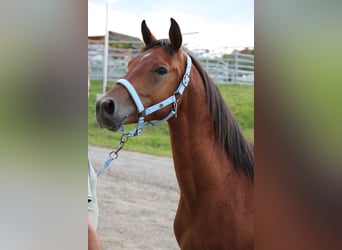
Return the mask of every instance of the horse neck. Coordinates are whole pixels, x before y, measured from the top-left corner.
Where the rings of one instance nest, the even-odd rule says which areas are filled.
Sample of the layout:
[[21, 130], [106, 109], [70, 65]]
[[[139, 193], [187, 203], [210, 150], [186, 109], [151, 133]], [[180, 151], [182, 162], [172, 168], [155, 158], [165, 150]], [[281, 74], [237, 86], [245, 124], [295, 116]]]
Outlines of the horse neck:
[[181, 99], [178, 110], [177, 117], [172, 118], [169, 122], [169, 126], [174, 163], [177, 179], [182, 193], [187, 193], [188, 197], [203, 190], [210, 190], [213, 185], [220, 185], [229, 178], [231, 180], [236, 173], [232, 163], [229, 159], [222, 144], [216, 139], [212, 119], [207, 102], [205, 88], [199, 75], [192, 72], [192, 76], [187, 89]]

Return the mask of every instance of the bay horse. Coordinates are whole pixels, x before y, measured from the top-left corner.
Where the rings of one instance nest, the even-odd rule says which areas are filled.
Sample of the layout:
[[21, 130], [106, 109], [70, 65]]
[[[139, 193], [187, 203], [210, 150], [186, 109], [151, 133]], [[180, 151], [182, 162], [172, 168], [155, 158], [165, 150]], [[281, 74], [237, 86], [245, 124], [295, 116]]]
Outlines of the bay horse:
[[96, 101], [96, 115], [98, 124], [102, 127], [115, 132], [122, 128], [123, 124], [137, 123], [137, 129], [127, 134], [131, 136], [138, 135], [144, 127], [167, 121], [170, 134], [174, 166], [180, 191], [180, 197], [178, 207], [174, 221], [174, 231], [177, 242], [181, 249], [254, 249], [254, 208], [253, 204], [254, 190], [254, 160], [253, 145], [246, 140], [242, 133], [240, 128], [213, 81], [197, 60], [183, 51], [182, 47], [182, 36], [179, 26], [175, 20], [171, 18], [171, 25], [169, 31], [169, 39], [157, 40], [147, 26], [145, 20], [141, 24], [142, 34], [145, 46], [134, 59], [129, 62], [128, 71], [124, 79], [120, 79], [114, 87]]

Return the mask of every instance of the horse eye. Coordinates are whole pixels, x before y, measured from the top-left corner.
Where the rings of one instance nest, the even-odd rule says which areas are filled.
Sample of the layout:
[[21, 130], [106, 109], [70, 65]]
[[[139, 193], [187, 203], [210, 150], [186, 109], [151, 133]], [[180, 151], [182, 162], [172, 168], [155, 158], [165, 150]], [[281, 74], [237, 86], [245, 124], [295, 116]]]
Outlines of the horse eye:
[[164, 67], [159, 67], [154, 71], [159, 75], [164, 75], [168, 73], [167, 69]]

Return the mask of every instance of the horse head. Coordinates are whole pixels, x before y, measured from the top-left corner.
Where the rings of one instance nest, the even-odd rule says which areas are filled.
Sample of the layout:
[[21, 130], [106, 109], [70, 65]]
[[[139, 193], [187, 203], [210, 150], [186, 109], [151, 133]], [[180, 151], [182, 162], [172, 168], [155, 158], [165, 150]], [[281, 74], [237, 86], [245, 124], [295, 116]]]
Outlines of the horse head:
[[[98, 124], [102, 127], [116, 132], [123, 124], [136, 123], [140, 117], [144, 117], [145, 122], [164, 119], [174, 109], [178, 102], [178, 96], [174, 96], [177, 88], [182, 80], [187, 62], [187, 57], [183, 52], [181, 47], [182, 43], [182, 35], [179, 26], [175, 20], [171, 18], [171, 25], [169, 31], [169, 39], [165, 39], [157, 40], [147, 26], [145, 20], [141, 24], [142, 35], [145, 45], [138, 55], [128, 63], [128, 71], [124, 78], [119, 80], [116, 85], [97, 100], [96, 105], [96, 115]], [[175, 97], [170, 99], [170, 95]]]

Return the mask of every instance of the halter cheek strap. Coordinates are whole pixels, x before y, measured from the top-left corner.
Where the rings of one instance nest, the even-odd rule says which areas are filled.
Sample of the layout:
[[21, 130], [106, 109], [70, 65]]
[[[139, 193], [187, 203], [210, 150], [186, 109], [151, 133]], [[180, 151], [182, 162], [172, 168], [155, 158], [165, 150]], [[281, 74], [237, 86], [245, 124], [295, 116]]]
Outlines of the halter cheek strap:
[[[126, 79], [119, 79], [116, 83], [123, 85], [129, 93], [135, 104], [138, 112], [138, 116], [137, 127], [129, 132], [127, 134], [121, 126], [120, 130], [121, 134], [126, 137], [131, 137], [140, 135], [142, 131], [145, 127], [152, 126], [156, 126], [168, 120], [172, 117], [177, 113], [177, 101], [178, 97], [182, 95], [185, 89], [188, 85], [190, 78], [190, 72], [192, 63], [191, 59], [189, 55], [185, 54], [187, 58], [186, 68], [184, 76], [177, 89], [172, 96], [162, 101], [147, 108], [145, 108], [140, 99], [140, 98], [132, 84]], [[169, 105], [172, 104], [172, 109], [166, 117], [161, 120], [157, 121], [145, 122], [144, 117], [149, 115]]]

